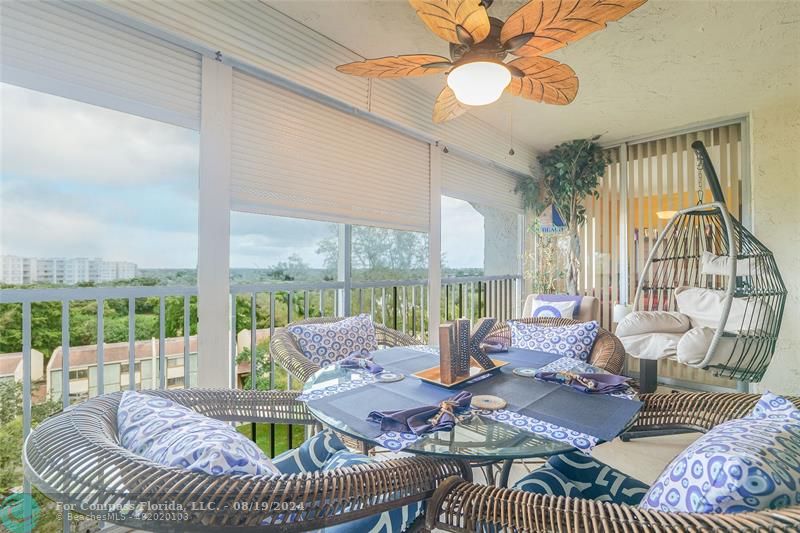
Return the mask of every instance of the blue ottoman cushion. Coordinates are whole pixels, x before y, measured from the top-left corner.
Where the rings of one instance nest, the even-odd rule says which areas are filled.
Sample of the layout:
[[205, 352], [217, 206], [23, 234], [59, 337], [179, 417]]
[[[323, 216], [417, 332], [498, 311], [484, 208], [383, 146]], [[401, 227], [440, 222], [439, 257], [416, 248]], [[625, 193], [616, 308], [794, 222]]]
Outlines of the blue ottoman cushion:
[[[313, 472], [327, 472], [337, 469], [374, 463], [375, 460], [362, 454], [350, 451], [332, 431], [324, 430], [310, 438], [297, 448], [284, 452], [273, 459], [273, 463], [282, 474], [291, 474]], [[345, 523], [325, 528], [323, 532], [338, 533], [398, 533], [406, 530], [424, 510], [424, 501], [412, 504]]]
[[629, 505], [638, 505], [649, 487], [644, 483], [591, 457], [578, 452], [571, 452], [550, 457], [546, 465], [521, 479], [514, 488], [533, 493], [589, 499]]
[[326, 463], [336, 452], [348, 450], [336, 434], [329, 430], [325, 430], [314, 435], [298, 447], [279, 454], [271, 461], [282, 474], [297, 474], [322, 470]]

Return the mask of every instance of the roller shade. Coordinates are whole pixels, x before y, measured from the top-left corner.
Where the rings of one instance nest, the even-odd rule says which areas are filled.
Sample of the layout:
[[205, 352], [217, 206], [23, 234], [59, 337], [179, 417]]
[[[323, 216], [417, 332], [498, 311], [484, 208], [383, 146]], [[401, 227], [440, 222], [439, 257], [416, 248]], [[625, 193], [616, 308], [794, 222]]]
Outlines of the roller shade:
[[200, 115], [200, 59], [199, 55], [97, 15], [73, 3], [32, 0], [3, 2], [0, 45], [0, 79], [4, 82], [193, 129], [199, 129]]
[[237, 59], [252, 66], [278, 75], [436, 138], [446, 145], [479, 154], [521, 172], [527, 172], [529, 162], [535, 160], [536, 154], [532, 147], [519, 142], [515, 144], [516, 156], [509, 155], [509, 136], [505, 128], [497, 128], [469, 113], [456, 120], [436, 125], [431, 120], [431, 108], [441, 87], [432, 92], [424, 89], [416, 79], [368, 79], [344, 75], [335, 70], [335, 66], [363, 59], [357, 54], [280, 11], [287, 2], [198, 0], [186, 1], [164, 0], [101, 0], [88, 5], [99, 13], [110, 11], [152, 26], [159, 30], [222, 52], [224, 57]]
[[492, 167], [479, 164], [461, 157], [450, 154], [442, 154], [442, 194], [450, 197], [510, 211], [522, 212], [522, 206], [521, 197], [515, 193], [516, 175]]
[[427, 231], [429, 222], [429, 182], [430, 168], [428, 144], [414, 140], [351, 115], [340, 112], [241, 72], [234, 70], [233, 85], [232, 141], [232, 210], [421, 231]]

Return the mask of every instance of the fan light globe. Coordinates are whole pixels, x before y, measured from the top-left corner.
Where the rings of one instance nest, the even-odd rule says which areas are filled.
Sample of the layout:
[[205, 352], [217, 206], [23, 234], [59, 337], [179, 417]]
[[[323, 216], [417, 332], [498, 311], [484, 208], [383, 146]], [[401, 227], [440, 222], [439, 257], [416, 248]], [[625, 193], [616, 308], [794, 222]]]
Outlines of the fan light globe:
[[498, 100], [511, 81], [511, 73], [505, 66], [499, 63], [487, 61], [475, 61], [458, 66], [447, 75], [447, 85], [454, 93], [458, 101], [468, 106], [480, 106], [490, 104]]

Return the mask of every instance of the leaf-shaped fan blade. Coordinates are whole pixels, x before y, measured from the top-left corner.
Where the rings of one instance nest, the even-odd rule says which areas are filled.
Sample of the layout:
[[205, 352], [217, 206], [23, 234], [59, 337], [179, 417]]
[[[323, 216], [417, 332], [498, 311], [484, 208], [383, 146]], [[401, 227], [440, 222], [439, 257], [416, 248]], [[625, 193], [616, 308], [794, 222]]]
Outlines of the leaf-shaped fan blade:
[[449, 87], [445, 87], [438, 96], [434, 105], [432, 120], [436, 123], [441, 123], [455, 118], [465, 113], [469, 110], [469, 106], [467, 106], [458, 101], [453, 91]]
[[441, 38], [452, 43], [470, 45], [481, 42], [489, 35], [491, 27], [486, 9], [479, 0], [409, 0], [411, 5], [428, 28]]
[[537, 56], [551, 52], [606, 27], [607, 22], [617, 20], [644, 4], [645, 0], [532, 0], [513, 13], [504, 23], [501, 33], [501, 41], [510, 52], [518, 56]]
[[412, 55], [392, 56], [375, 59], [370, 59], [337, 66], [336, 69], [340, 72], [356, 76], [378, 78], [392, 78], [421, 76], [441, 72], [452, 66], [449, 59], [441, 56], [419, 54], [421, 55]]
[[510, 67], [520, 70], [525, 76], [519, 77], [513, 77], [507, 89], [510, 94], [539, 102], [560, 105], [566, 105], [573, 101], [577, 93], [579, 83], [574, 71], [568, 66], [557, 61], [544, 57], [523, 57], [509, 63]]

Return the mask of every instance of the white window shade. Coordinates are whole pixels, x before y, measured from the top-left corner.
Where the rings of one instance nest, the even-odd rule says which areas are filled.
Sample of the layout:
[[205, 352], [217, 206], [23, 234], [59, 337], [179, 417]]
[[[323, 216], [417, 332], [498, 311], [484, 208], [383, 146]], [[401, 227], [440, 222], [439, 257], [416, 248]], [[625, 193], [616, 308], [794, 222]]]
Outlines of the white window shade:
[[232, 209], [266, 214], [421, 231], [427, 231], [429, 222], [430, 166], [428, 145], [351, 115], [340, 112], [241, 72], [234, 71], [232, 133]]
[[3, 1], [0, 46], [0, 79], [8, 83], [193, 129], [199, 129], [200, 115], [200, 58], [198, 54], [160, 40], [97, 15], [72, 3], [35, 1]]
[[516, 175], [493, 167], [480, 164], [452, 154], [442, 154], [442, 194], [450, 197], [509, 211], [522, 212], [522, 206], [521, 197], [514, 192], [516, 184]]

